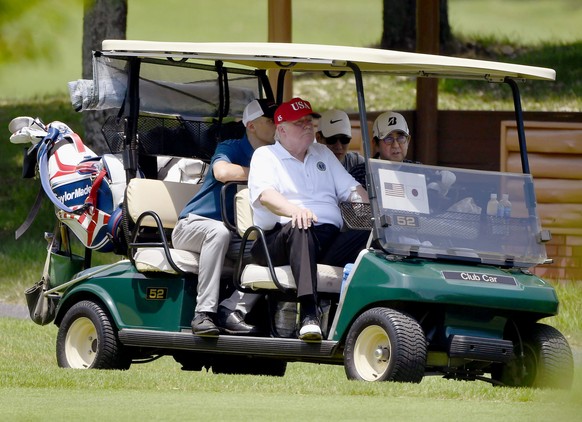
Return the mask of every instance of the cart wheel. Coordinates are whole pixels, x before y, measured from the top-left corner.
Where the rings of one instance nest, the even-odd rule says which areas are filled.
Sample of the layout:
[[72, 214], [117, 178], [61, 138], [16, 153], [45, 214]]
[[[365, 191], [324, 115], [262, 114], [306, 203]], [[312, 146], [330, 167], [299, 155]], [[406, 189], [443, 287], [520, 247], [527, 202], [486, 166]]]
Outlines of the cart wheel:
[[67, 312], [63, 318], [58, 331], [56, 348], [58, 365], [63, 368], [88, 369], [128, 369], [132, 359], [124, 354], [123, 346], [118, 342], [116, 331], [108, 315], [99, 304], [86, 300], [75, 304]]
[[371, 381], [390, 381], [419, 383], [424, 375], [427, 352], [427, 345], [423, 330], [417, 322], [409, 316], [388, 308], [374, 308], [365, 312], [358, 317], [350, 329], [346, 341], [344, 363], [347, 379]]
[[568, 389], [572, 387], [574, 368], [572, 351], [565, 337], [556, 328], [543, 324], [537, 323], [521, 329], [522, 343], [514, 338], [514, 348], [516, 359], [506, 364], [496, 366], [492, 372], [492, 378], [507, 386], [520, 387], [555, 388]]

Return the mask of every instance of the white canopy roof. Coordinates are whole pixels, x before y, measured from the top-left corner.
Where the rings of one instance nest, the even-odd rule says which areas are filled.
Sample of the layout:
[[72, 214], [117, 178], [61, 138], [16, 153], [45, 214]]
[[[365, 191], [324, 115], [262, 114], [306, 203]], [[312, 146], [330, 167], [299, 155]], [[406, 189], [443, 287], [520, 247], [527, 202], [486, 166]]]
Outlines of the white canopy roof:
[[380, 72], [398, 75], [500, 80], [505, 77], [526, 79], [555, 80], [555, 73], [553, 69], [497, 62], [369, 48], [309, 44], [279, 43], [249, 43], [245, 42], [215, 43], [163, 42], [128, 40], [104, 40], [102, 46], [102, 53], [107, 56], [130, 56], [168, 58], [190, 58], [200, 60], [221, 60], [226, 63], [233, 63], [260, 69], [282, 68], [289, 67], [294, 71], [317, 71], [328, 70], [332, 71], [351, 70], [347, 65], [347, 61], [354, 63], [364, 72]]

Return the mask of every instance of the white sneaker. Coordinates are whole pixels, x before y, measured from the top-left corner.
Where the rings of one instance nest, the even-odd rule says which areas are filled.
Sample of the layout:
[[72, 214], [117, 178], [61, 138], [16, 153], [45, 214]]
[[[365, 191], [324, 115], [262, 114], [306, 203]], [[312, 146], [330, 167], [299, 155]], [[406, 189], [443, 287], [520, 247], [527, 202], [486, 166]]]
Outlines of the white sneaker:
[[321, 329], [319, 325], [319, 320], [315, 317], [310, 316], [306, 316], [302, 321], [302, 325], [299, 332], [299, 339], [306, 341], [322, 341], [322, 334]]

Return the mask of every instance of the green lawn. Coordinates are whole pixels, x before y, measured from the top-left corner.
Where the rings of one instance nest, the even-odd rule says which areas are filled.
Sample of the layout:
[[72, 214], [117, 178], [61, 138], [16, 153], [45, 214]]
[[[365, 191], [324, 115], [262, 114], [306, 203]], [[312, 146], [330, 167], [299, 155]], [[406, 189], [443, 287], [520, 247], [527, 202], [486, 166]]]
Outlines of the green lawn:
[[[55, 357], [56, 326], [39, 327], [30, 321], [0, 318], [0, 421], [69, 420], [99, 421], [108, 420], [254, 420], [306, 419], [310, 420], [508, 420], [513, 421], [578, 420], [582, 411], [582, 287], [556, 285], [561, 302], [560, 316], [544, 321], [564, 331], [575, 350], [576, 372], [572, 391], [495, 388], [483, 382], [448, 381], [435, 377], [426, 377], [420, 385], [348, 382], [342, 367], [301, 363], [290, 364], [285, 378], [216, 375], [205, 372], [183, 372], [170, 356], [145, 365], [133, 365], [129, 371], [79, 371], [58, 369]], [[529, 44], [528, 54], [508, 60], [558, 68], [558, 83], [526, 92], [523, 105], [529, 110], [582, 110], [582, 92], [580, 84], [582, 25], [582, 4], [577, 0], [549, 0], [530, 2], [519, 0], [448, 0], [452, 29], [470, 37], [474, 33], [490, 42], [493, 34], [505, 43]], [[57, 9], [59, 18], [53, 26], [41, 25], [43, 15], [30, 16], [30, 27], [37, 37], [51, 37], [53, 46], [42, 60], [0, 67], [0, 128], [4, 128], [15, 115], [41, 116], [46, 122], [61, 120], [81, 132], [81, 116], [72, 112], [65, 99], [66, 82], [80, 77], [82, 10], [80, 0], [44, 0], [43, 4]], [[190, 41], [267, 41], [266, 0], [247, 2], [224, 0], [187, 2], [176, 0], [131, 0], [127, 38]], [[55, 223], [48, 200], [31, 230], [16, 243], [13, 232], [26, 216], [39, 183], [20, 178], [22, 148], [7, 142], [8, 132], [4, 129], [5, 140], [0, 145], [0, 216], [0, 300], [23, 303], [22, 291], [40, 277], [44, 252], [42, 233]], [[376, 44], [381, 36], [381, 0], [354, 2], [350, 0], [323, 1], [293, 0], [294, 41], [364, 46]], [[367, 91], [370, 110], [414, 108], [413, 80], [371, 81]], [[496, 91], [476, 91], [465, 85], [443, 84], [438, 107], [503, 109], [505, 105]], [[318, 108], [351, 107], [342, 90], [308, 79], [296, 81], [296, 93], [311, 98]], [[55, 99], [43, 102], [37, 98], [53, 95]], [[186, 4], [195, 4], [200, 8], [192, 12]], [[108, 258], [97, 253], [98, 260]]]
[[283, 420], [419, 420], [441, 421], [454, 420], [486, 420], [537, 421], [548, 420], [575, 421], [582, 410], [582, 375], [579, 360], [573, 389], [568, 391], [498, 388], [482, 382], [449, 381], [436, 377], [427, 377], [419, 384], [348, 382], [341, 366], [291, 363], [284, 378], [219, 375], [206, 372], [183, 372], [171, 357], [165, 357], [152, 363], [132, 366], [128, 371], [64, 370], [56, 367], [54, 347], [57, 329], [53, 326], [41, 327], [30, 322], [0, 317], [2, 344], [0, 351], [0, 419], [8, 421], [63, 420], [101, 421], [106, 420], [161, 420], [165, 421], [182, 420], [232, 421]]
[[522, 0], [449, 0], [449, 19], [453, 32], [469, 35], [495, 36], [500, 39], [506, 38], [520, 44], [535, 44], [549, 41], [567, 43], [582, 39], [582, 3], [578, 0], [538, 0], [532, 1]]
[[[141, 39], [181, 41], [267, 41], [267, 0], [260, 0], [242, 3], [238, 0], [199, 0], [195, 2], [185, 2], [181, 0], [130, 0], [127, 33], [128, 39]], [[50, 40], [39, 55], [39, 60], [5, 65], [0, 68], [0, 100], [67, 93], [66, 82], [81, 78], [82, 4], [81, 0], [43, 0], [44, 7], [25, 18], [34, 39]], [[538, 0], [534, 2], [519, 0], [449, 0], [449, 21], [455, 34], [465, 36], [494, 37], [518, 44], [536, 45], [547, 42], [569, 44], [582, 39], [582, 4], [577, 0]], [[323, 1], [293, 0], [293, 42], [365, 46], [378, 45], [382, 32], [382, 0], [368, 0], [361, 2], [346, 0]]]

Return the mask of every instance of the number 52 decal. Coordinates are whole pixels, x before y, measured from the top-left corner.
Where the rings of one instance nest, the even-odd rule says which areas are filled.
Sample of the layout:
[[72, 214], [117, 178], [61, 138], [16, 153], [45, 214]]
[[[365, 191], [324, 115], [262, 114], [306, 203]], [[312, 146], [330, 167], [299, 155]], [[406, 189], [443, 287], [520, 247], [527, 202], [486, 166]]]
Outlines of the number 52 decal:
[[419, 227], [419, 221], [417, 216], [405, 215], [394, 215], [393, 217], [394, 225], [408, 227]]
[[146, 288], [146, 299], [149, 300], [165, 300], [167, 297], [167, 288], [163, 287], [150, 287]]

